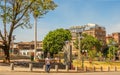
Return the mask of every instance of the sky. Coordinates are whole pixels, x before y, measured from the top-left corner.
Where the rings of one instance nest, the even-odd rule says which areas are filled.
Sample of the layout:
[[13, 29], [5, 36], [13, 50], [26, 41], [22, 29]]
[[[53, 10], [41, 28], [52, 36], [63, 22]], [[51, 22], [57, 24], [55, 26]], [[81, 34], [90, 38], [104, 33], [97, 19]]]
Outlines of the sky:
[[[51, 11], [49, 11], [45, 16], [44, 14], [43, 18], [38, 19], [37, 26], [37, 39], [38, 41], [42, 41], [48, 32], [59, 28], [63, 28], [67, 29], [72, 26], [77, 26], [84, 25], [89, 23], [93, 23], [97, 24], [106, 28], [107, 35], [108, 34], [110, 34], [114, 32], [120, 32], [120, 0], [54, 0], [54, 1], [58, 6], [55, 10]], [[16, 30], [15, 31], [13, 35], [16, 35], [16, 42], [27, 41], [34, 41], [34, 25], [32, 29], [22, 29], [20, 28]], [[31, 17], [31, 21], [32, 25], [34, 23], [34, 19], [32, 18]]]

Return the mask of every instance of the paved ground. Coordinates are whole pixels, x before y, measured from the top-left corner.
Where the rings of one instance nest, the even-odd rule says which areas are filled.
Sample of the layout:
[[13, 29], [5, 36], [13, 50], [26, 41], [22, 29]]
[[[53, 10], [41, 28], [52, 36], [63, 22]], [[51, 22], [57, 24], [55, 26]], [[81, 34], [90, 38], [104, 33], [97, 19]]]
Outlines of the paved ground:
[[24, 74], [25, 75], [25, 74], [30, 75], [57, 75], [55, 74], [60, 75], [120, 75], [120, 72], [98, 72], [84, 73], [44, 73], [36, 72], [38, 73], [34, 72], [0, 72], [0, 75], [20, 75]]

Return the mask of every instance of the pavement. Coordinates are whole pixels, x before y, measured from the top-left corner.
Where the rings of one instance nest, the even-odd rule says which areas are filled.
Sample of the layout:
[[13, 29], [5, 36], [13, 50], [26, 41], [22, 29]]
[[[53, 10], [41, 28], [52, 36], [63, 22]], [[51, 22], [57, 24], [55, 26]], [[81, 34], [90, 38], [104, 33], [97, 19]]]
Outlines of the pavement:
[[0, 72], [0, 75], [20, 75], [24, 74], [31, 75], [41, 75], [39, 74], [44, 75], [57, 75], [55, 74], [60, 75], [120, 75], [120, 72], [96, 72], [82, 73], [48, 73], [34, 72], [16, 72], [10, 71], [12, 72]]

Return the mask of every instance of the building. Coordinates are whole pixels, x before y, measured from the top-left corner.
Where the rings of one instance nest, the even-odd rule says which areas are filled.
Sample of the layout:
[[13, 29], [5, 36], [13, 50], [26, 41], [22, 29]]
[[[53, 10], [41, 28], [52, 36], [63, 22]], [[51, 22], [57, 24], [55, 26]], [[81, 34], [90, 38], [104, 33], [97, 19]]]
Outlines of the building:
[[[29, 56], [30, 56], [30, 53], [33, 52], [34, 52], [34, 41], [30, 41], [32, 42], [19, 42], [15, 45], [14, 43], [14, 48], [18, 49], [20, 54], [22, 55]], [[42, 41], [37, 41], [37, 48], [36, 52], [39, 53], [41, 52], [43, 48], [42, 45]]]
[[107, 44], [109, 44], [109, 40], [112, 39], [116, 42], [116, 46], [118, 46], [118, 50], [116, 56], [120, 61], [120, 33], [119, 32], [115, 32], [115, 33], [110, 34], [106, 36], [106, 40]]
[[[72, 37], [72, 42], [71, 40], [72, 48], [73, 52], [77, 51], [76, 50], [73, 44], [77, 38], [77, 34], [80, 33], [80, 34], [83, 33], [87, 33], [85, 34], [91, 35], [99, 40], [103, 43], [103, 46], [107, 45], [106, 44], [106, 31], [105, 27], [100, 26], [97, 24], [89, 24], [91, 23], [85, 25], [79, 26], [73, 26], [68, 29], [71, 31]], [[79, 36], [80, 36], [80, 35], [79, 34]]]
[[118, 45], [120, 45], [120, 33], [118, 32], [114, 33], [112, 33], [112, 36], [114, 40], [115, 40]]
[[87, 24], [87, 26], [84, 30], [83, 33], [85, 33], [92, 36], [96, 38], [104, 44], [102, 45], [106, 45], [106, 31], [105, 27], [103, 27], [97, 24]]
[[116, 33], [108, 34], [106, 37], [106, 39], [107, 45], [110, 39], [114, 39], [115, 42], [119, 45], [120, 45], [120, 33], [118, 32], [114, 32]]

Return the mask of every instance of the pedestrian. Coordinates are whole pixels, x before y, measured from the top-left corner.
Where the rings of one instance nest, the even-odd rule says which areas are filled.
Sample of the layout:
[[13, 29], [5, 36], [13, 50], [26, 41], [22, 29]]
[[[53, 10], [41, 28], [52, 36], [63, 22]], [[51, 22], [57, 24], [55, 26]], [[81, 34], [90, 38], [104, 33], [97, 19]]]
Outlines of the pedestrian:
[[47, 55], [47, 57], [45, 59], [46, 71], [47, 72], [49, 73], [50, 69], [50, 66], [51, 60], [49, 55]]

